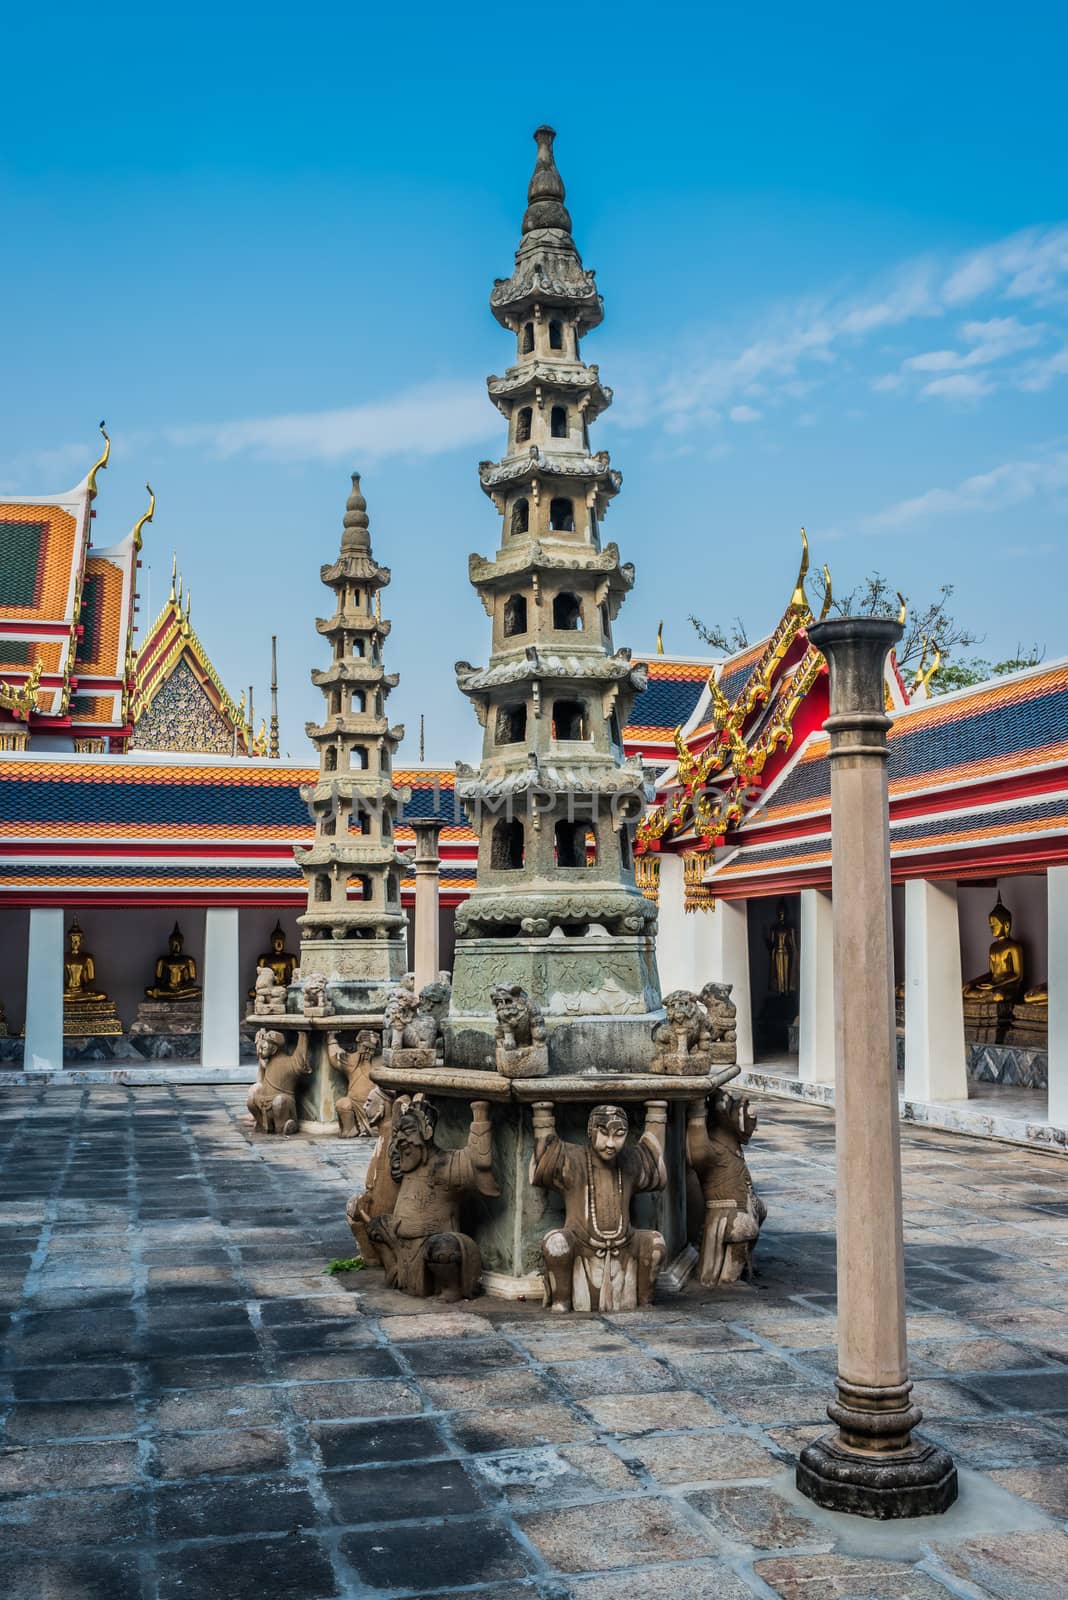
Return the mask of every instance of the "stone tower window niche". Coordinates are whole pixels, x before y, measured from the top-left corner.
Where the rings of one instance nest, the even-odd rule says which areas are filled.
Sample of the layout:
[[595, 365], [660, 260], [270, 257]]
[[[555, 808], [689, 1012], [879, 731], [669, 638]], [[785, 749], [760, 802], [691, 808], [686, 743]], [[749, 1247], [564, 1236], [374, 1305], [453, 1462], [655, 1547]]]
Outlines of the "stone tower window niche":
[[553, 702], [552, 715], [552, 735], [555, 740], [574, 741], [586, 740], [590, 737], [586, 705], [583, 701], [568, 699], [559, 699]]
[[535, 346], [534, 326], [533, 322], [526, 322], [523, 327], [521, 339], [521, 353], [526, 354], [533, 353]]
[[529, 504], [527, 498], [520, 498], [513, 504], [511, 523], [511, 531], [513, 535], [529, 532]]
[[549, 521], [550, 531], [563, 532], [575, 532], [574, 509], [572, 499], [561, 497], [551, 499]]
[[517, 416], [516, 437], [516, 442], [522, 444], [530, 441], [532, 426], [532, 408], [528, 406], [520, 409]]
[[521, 595], [512, 595], [506, 600], [503, 610], [503, 636], [510, 637], [527, 633], [527, 602], [525, 597]]
[[519, 870], [524, 866], [525, 850], [524, 828], [521, 820], [501, 818], [495, 823], [491, 839], [491, 868], [495, 870]]
[[582, 605], [578, 596], [569, 592], [562, 592], [555, 597], [553, 603], [553, 628], [564, 631], [581, 631], [583, 627]]
[[495, 742], [499, 745], [520, 743], [525, 740], [527, 725], [527, 707], [525, 703], [502, 706], [498, 709], [495, 734]]
[[551, 437], [565, 439], [568, 435], [568, 415], [566, 406], [559, 405], [551, 407]]
[[564, 350], [564, 335], [563, 324], [558, 320], [553, 319], [549, 324], [549, 348], [555, 350]]

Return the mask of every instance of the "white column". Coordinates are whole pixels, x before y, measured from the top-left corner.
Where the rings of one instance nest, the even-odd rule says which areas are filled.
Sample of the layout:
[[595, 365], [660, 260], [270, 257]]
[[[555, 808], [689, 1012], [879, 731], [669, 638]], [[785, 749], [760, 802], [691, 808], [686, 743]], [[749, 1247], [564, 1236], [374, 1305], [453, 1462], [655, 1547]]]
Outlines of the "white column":
[[660, 857], [658, 914], [657, 961], [662, 994], [678, 989], [692, 989], [694, 980], [693, 953], [685, 907], [684, 865], [682, 855], [664, 851]]
[[697, 993], [709, 982], [725, 982], [722, 967], [722, 943], [721, 930], [724, 920], [720, 913], [721, 905], [718, 901], [713, 908], [698, 908], [687, 916], [687, 928], [691, 949], [692, 988]]
[[239, 912], [237, 908], [210, 907], [206, 912], [205, 927], [201, 1064], [208, 1068], [231, 1068], [239, 1065], [240, 1053], [239, 1029], [241, 1009], [241, 993], [239, 951]]
[[833, 927], [831, 894], [820, 890], [810, 889], [801, 891], [800, 911], [799, 1078], [804, 1081], [816, 1083], [833, 1083], [835, 1078], [833, 962]]
[[713, 916], [719, 921], [719, 961], [723, 982], [731, 984], [733, 1001], [736, 1007], [737, 1062], [744, 1067], [754, 1062], [751, 993], [750, 988], [747, 902], [743, 900], [731, 901], [718, 901]]
[[957, 884], [913, 878], [905, 884], [905, 1094], [907, 1099], [925, 1103], [934, 1100], [966, 1100], [968, 1094], [962, 999], [962, 982]]
[[438, 840], [442, 824], [434, 819], [415, 822], [416, 845], [415, 854], [414, 958], [415, 988], [417, 995], [426, 985], [437, 982], [440, 968], [439, 937], [440, 895], [440, 859], [438, 853]]
[[37, 907], [30, 910], [25, 1020], [24, 1066], [26, 1070], [57, 1070], [63, 1067], [63, 1025], [64, 913], [62, 909]]
[[1048, 916], [1048, 980], [1049, 1000], [1048, 1023], [1048, 1120], [1057, 1126], [1068, 1127], [1068, 866], [1061, 865], [1049, 868], [1047, 878]]

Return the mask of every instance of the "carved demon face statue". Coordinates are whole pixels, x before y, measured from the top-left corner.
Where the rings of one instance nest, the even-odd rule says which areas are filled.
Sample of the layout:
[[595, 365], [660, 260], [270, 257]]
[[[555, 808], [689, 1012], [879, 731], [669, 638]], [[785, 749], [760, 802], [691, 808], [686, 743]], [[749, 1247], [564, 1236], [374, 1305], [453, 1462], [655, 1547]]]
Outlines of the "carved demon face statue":
[[424, 986], [418, 998], [418, 1011], [423, 1014], [437, 1016], [443, 1007], [447, 1006], [451, 992], [448, 987], [440, 983], [433, 982]]
[[524, 1031], [529, 1021], [530, 1011], [528, 997], [519, 985], [501, 986], [492, 988], [490, 997], [494, 1008], [498, 1024], [505, 1030], [518, 1038]]
[[417, 1170], [428, 1158], [432, 1148], [437, 1116], [433, 1108], [421, 1100], [414, 1100], [394, 1114], [391, 1137], [388, 1149], [388, 1160], [391, 1177], [399, 1184], [404, 1176]]
[[629, 1126], [626, 1113], [621, 1107], [607, 1105], [596, 1107], [588, 1119], [587, 1132], [590, 1147], [597, 1158], [606, 1165], [612, 1165], [616, 1163], [626, 1141]]

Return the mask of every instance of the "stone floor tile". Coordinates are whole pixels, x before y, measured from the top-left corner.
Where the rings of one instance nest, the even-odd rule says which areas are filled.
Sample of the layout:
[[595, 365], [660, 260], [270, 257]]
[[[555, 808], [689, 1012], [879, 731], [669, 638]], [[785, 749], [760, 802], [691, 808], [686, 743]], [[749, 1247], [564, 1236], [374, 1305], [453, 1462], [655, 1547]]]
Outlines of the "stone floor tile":
[[485, 1316], [470, 1312], [452, 1310], [427, 1313], [413, 1312], [407, 1315], [382, 1317], [380, 1323], [381, 1330], [386, 1337], [399, 1342], [424, 1339], [491, 1338], [495, 1332], [493, 1325]]
[[1006, 1409], [1040, 1412], [1068, 1412], [1068, 1369], [1049, 1369], [1014, 1376], [988, 1373], [974, 1376], [969, 1386]]
[[577, 1453], [544, 1447], [476, 1457], [471, 1464], [472, 1475], [479, 1484], [488, 1502], [520, 1511], [560, 1505], [597, 1498], [599, 1489], [634, 1490], [640, 1486], [621, 1460], [599, 1446]]
[[636, 1354], [623, 1357], [609, 1356], [546, 1365], [546, 1372], [575, 1399], [614, 1394], [646, 1394], [676, 1388], [678, 1383], [666, 1366], [652, 1358]]
[[43, 1403], [16, 1405], [8, 1415], [4, 1431], [4, 1443], [24, 1445], [49, 1441], [65, 1442], [79, 1438], [111, 1438], [135, 1434], [137, 1427], [137, 1413], [132, 1401], [113, 1400], [82, 1403], [53, 1404]]
[[614, 1573], [570, 1580], [569, 1587], [573, 1600], [650, 1600], [650, 1596], [662, 1596], [666, 1600], [753, 1600], [754, 1591], [744, 1580], [729, 1568], [710, 1560], [646, 1567], [635, 1573]]
[[592, 1437], [592, 1428], [567, 1407], [546, 1401], [529, 1407], [496, 1407], [453, 1412], [448, 1419], [449, 1428], [459, 1447], [473, 1454], [549, 1444], [562, 1444]]
[[49, 1551], [57, 1547], [78, 1546], [110, 1547], [118, 1543], [144, 1537], [147, 1530], [147, 1498], [138, 1488], [122, 1487], [115, 1490], [18, 1496], [0, 1501], [0, 1550], [12, 1549]]
[[159, 1556], [159, 1600], [254, 1600], [327, 1600], [340, 1594], [329, 1558], [315, 1537], [303, 1533], [282, 1539], [260, 1539], [250, 1543], [230, 1539], [162, 1551]]
[[257, 1478], [253, 1486], [243, 1478], [213, 1479], [203, 1482], [159, 1484], [153, 1491], [156, 1536], [164, 1542], [215, 1537], [238, 1531], [244, 1534], [278, 1533], [290, 1536], [302, 1529], [314, 1529], [318, 1520], [317, 1509], [306, 1487], [294, 1478], [280, 1476]]
[[687, 1502], [710, 1523], [724, 1542], [744, 1550], [750, 1548], [765, 1551], [779, 1549], [826, 1550], [834, 1544], [833, 1536], [793, 1507], [771, 1487], [758, 1485], [716, 1487], [687, 1495]]
[[25, 1446], [11, 1446], [0, 1452], [0, 1493], [39, 1493], [50, 1490], [68, 1490], [131, 1483], [138, 1478], [138, 1448], [135, 1441], [116, 1441]]
[[1047, 1364], [1039, 1353], [1031, 1347], [996, 1338], [930, 1340], [909, 1338], [910, 1362], [921, 1361], [933, 1370], [962, 1374], [1025, 1368], [1039, 1368]]
[[364, 1533], [345, 1534], [339, 1542], [343, 1554], [365, 1583], [382, 1591], [425, 1590], [432, 1582], [436, 1589], [456, 1588], [522, 1576], [529, 1571], [529, 1558], [520, 1544], [500, 1522], [488, 1516], [464, 1518], [438, 1524], [395, 1524], [376, 1530], [373, 1541]]
[[148, 1420], [154, 1430], [160, 1432], [233, 1428], [246, 1428], [254, 1424], [276, 1422], [284, 1399], [279, 1390], [267, 1387], [239, 1387], [195, 1389], [164, 1392], [148, 1404]]
[[50, 1553], [31, 1553], [17, 1550], [3, 1555], [3, 1591], [5, 1600], [70, 1600], [74, 1596], [105, 1597], [109, 1600], [142, 1600], [143, 1591], [137, 1557], [132, 1553], [105, 1553], [101, 1551], [73, 1550]]
[[385, 1523], [416, 1518], [436, 1518], [475, 1513], [484, 1509], [486, 1502], [476, 1485], [476, 1474], [468, 1475], [460, 1463], [454, 1460], [422, 1461], [416, 1474], [407, 1466], [378, 1465], [372, 1468], [325, 1471], [322, 1476], [322, 1484], [338, 1523], [368, 1525], [375, 1531]]
[[925, 1435], [946, 1447], [955, 1459], [969, 1466], [988, 1470], [1068, 1459], [1068, 1433], [1061, 1434], [1056, 1427], [1046, 1427], [1037, 1421], [1021, 1418], [995, 1418], [977, 1420], [925, 1419], [922, 1430]]
[[719, 1546], [713, 1535], [697, 1532], [684, 1513], [671, 1499], [653, 1496], [601, 1502], [594, 1505], [533, 1513], [517, 1518], [523, 1532], [550, 1566], [567, 1574], [588, 1571], [592, 1559], [606, 1570], [683, 1559], [711, 1553]]
[[284, 1468], [289, 1457], [285, 1437], [278, 1429], [264, 1428], [234, 1429], [192, 1434], [161, 1435], [154, 1442], [152, 1450], [152, 1470], [160, 1479], [184, 1479], [216, 1474], [240, 1474], [269, 1472]]
[[1068, 1462], [1034, 1467], [1021, 1467], [994, 1471], [989, 1474], [992, 1480], [1010, 1492], [1062, 1521], [1068, 1521]]
[[534, 1373], [524, 1369], [492, 1371], [470, 1377], [427, 1378], [420, 1384], [433, 1407], [443, 1410], [468, 1410], [474, 1407], [487, 1407], [524, 1405], [533, 1408], [555, 1398], [547, 1383]]
[[372, 1381], [361, 1382], [304, 1383], [287, 1387], [285, 1393], [287, 1402], [297, 1414], [310, 1420], [336, 1419], [343, 1420], [416, 1413], [423, 1409], [418, 1393], [410, 1382]]
[[348, 1349], [308, 1352], [285, 1349], [276, 1352], [273, 1365], [275, 1380], [289, 1383], [302, 1382], [320, 1382], [338, 1379], [352, 1380], [399, 1377], [403, 1371], [403, 1364], [396, 1351], [375, 1345], [360, 1345]]
[[780, 1425], [791, 1423], [820, 1422], [826, 1421], [826, 1408], [834, 1393], [833, 1382], [828, 1379], [825, 1387], [817, 1388], [799, 1384], [758, 1386], [753, 1388], [723, 1388], [718, 1397], [723, 1407], [741, 1422]]
[[688, 1390], [671, 1390], [665, 1392], [648, 1394], [589, 1396], [580, 1401], [582, 1408], [605, 1431], [627, 1435], [667, 1429], [707, 1429], [730, 1421], [725, 1413], [697, 1394]]
[[774, 1455], [748, 1435], [735, 1431], [718, 1430], [710, 1432], [656, 1435], [627, 1442], [627, 1454], [639, 1463], [660, 1484], [727, 1482], [746, 1479], [769, 1479], [783, 1470], [784, 1460]]
[[383, 1462], [412, 1461], [449, 1454], [448, 1444], [439, 1426], [430, 1418], [413, 1417], [358, 1423], [341, 1422], [313, 1424], [308, 1431], [316, 1442], [325, 1468], [366, 1466]]
[[1048, 1600], [1065, 1591], [1065, 1575], [1068, 1571], [1068, 1534], [1053, 1528], [980, 1537], [961, 1544], [939, 1544], [935, 1546], [937, 1558], [948, 1572], [975, 1585], [996, 1600]]
[[949, 1591], [935, 1579], [911, 1563], [862, 1558], [844, 1554], [787, 1556], [756, 1560], [753, 1569], [757, 1577], [784, 1600], [949, 1600]]

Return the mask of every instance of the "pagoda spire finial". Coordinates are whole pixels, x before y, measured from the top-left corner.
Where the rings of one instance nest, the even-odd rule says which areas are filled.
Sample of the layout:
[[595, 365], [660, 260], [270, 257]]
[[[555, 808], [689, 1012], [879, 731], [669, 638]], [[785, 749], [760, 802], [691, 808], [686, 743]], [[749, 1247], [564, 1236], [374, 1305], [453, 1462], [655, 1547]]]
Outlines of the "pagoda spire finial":
[[522, 231], [524, 235], [538, 229], [557, 229], [570, 234], [572, 229], [571, 218], [564, 203], [565, 188], [554, 159], [553, 146], [556, 134], [552, 127], [543, 124], [533, 132], [538, 149], [535, 167], [528, 188], [528, 205], [522, 221]]
[[353, 487], [347, 503], [343, 524], [343, 534], [341, 547], [343, 552], [370, 552], [369, 522], [366, 501], [360, 488], [360, 473], [354, 472], [351, 477]]

